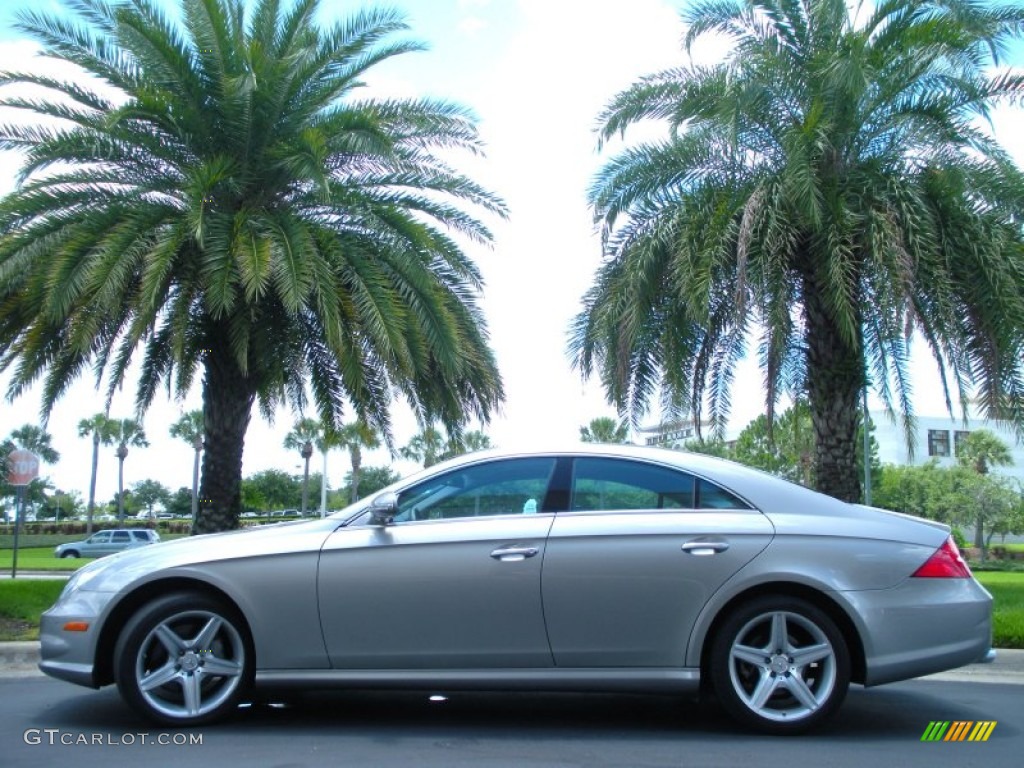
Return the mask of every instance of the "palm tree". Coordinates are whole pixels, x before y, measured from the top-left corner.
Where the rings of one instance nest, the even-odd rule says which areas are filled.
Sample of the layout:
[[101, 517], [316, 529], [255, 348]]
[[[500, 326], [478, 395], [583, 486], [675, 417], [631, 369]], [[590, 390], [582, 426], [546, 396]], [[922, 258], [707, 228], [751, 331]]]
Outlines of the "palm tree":
[[963, 466], [972, 468], [979, 474], [986, 475], [993, 466], [1012, 466], [1014, 462], [1008, 445], [992, 432], [986, 429], [977, 429], [970, 432], [957, 447], [956, 452], [958, 462]]
[[628, 425], [624, 422], [619, 422], [610, 417], [598, 417], [591, 420], [587, 426], [580, 427], [580, 438], [582, 442], [593, 443], [601, 443], [624, 444], [628, 443]]
[[192, 503], [191, 507], [192, 527], [196, 526], [198, 511], [198, 491], [200, 456], [203, 449], [204, 421], [203, 412], [199, 410], [194, 410], [182, 415], [170, 428], [170, 436], [182, 439], [192, 447], [194, 452], [194, 459], [192, 481]]
[[[351, 464], [350, 502], [353, 503], [359, 499], [359, 486], [362, 461], [362, 448], [374, 449], [380, 445], [379, 439], [370, 426], [363, 422], [356, 421], [344, 425], [334, 433], [329, 436], [331, 444], [348, 450]], [[324, 514], [324, 503], [322, 502], [320, 513]], [[326, 478], [326, 459], [323, 473]], [[322, 486], [326, 490], [326, 481]]]
[[[292, 429], [286, 436], [284, 440], [284, 447], [290, 450], [294, 449], [299, 451], [304, 461], [304, 472], [302, 490], [301, 515], [305, 516], [308, 506], [308, 496], [309, 462], [313, 452], [313, 443], [318, 443], [326, 449], [324, 438], [325, 432], [322, 423], [315, 419], [303, 418], [296, 422]], [[321, 478], [322, 485], [326, 485], [326, 478]]]
[[52, 447], [52, 436], [42, 427], [32, 424], [26, 424], [10, 432], [10, 440], [16, 444], [18, 448], [31, 452], [44, 462], [51, 464], [58, 462], [61, 454]]
[[92, 534], [93, 519], [95, 504], [95, 493], [100, 445], [111, 445], [114, 439], [114, 422], [104, 413], [98, 413], [91, 417], [80, 420], [77, 427], [79, 437], [90, 437], [93, 445], [87, 515], [87, 534]]
[[[1011, 466], [1014, 462], [1009, 448], [999, 437], [989, 430], [978, 429], [971, 431], [956, 448], [957, 461], [963, 466], [971, 468], [980, 475], [987, 475], [992, 466]], [[974, 546], [981, 550], [984, 556], [986, 545], [984, 530], [985, 510], [979, 510], [975, 520]]]
[[856, 455], [858, 399], [869, 377], [891, 415], [900, 412], [909, 442], [914, 428], [907, 364], [909, 335], [918, 331], [938, 362], [948, 405], [954, 388], [963, 403], [976, 384], [988, 414], [1024, 425], [1024, 261], [1020, 223], [1024, 208], [1024, 177], [1006, 153], [977, 126], [992, 104], [1024, 93], [1024, 77], [988, 68], [1024, 26], [1024, 5], [996, 6], [965, 0], [902, 0], [852, 5], [842, 0], [698, 0], [685, 13], [687, 46], [708, 34], [721, 34], [734, 44], [725, 62], [709, 66], [691, 63], [643, 78], [611, 101], [599, 119], [602, 143], [649, 118], [668, 121], [667, 139], [631, 146], [602, 167], [590, 190], [590, 201], [602, 229], [605, 259], [573, 325], [569, 353], [584, 378], [598, 372], [611, 403], [637, 421], [658, 394], [669, 412], [700, 417], [705, 408], [717, 434], [723, 434], [735, 366], [755, 333], [769, 420], [782, 393], [808, 397], [815, 436], [813, 475], [820, 490], [851, 502], [859, 497]]
[[111, 420], [110, 428], [112, 437], [117, 443], [116, 455], [119, 461], [118, 486], [118, 523], [123, 525], [124, 517], [124, 503], [123, 474], [124, 461], [128, 454], [128, 446], [147, 447], [148, 442], [141, 424], [133, 419], [126, 418]]
[[182, 0], [181, 22], [170, 19], [156, 0], [110, 3], [82, 0], [57, 19], [33, 10], [20, 13], [16, 27], [42, 42], [45, 55], [73, 63], [103, 82], [103, 91], [30, 73], [5, 73], [3, 82], [33, 85], [54, 96], [3, 96], [0, 105], [19, 106], [40, 119], [0, 126], [0, 147], [25, 151], [21, 185], [0, 204], [0, 370], [12, 369], [8, 394], [12, 399], [41, 378], [45, 414], [78, 373], [91, 368], [106, 381], [108, 401], [126, 379], [130, 360], [142, 359], [135, 408], [142, 414], [164, 384], [182, 398], [201, 374], [205, 434], [198, 533], [238, 527], [243, 442], [254, 403], [266, 414], [285, 403], [302, 413], [310, 395], [322, 421], [337, 424], [347, 403], [391, 445], [391, 394], [402, 393], [420, 418], [457, 426], [473, 416], [487, 421], [504, 394], [478, 300], [483, 280], [459, 242], [489, 242], [492, 234], [475, 214], [505, 216], [504, 203], [447, 164], [454, 152], [481, 151], [473, 115], [458, 105], [435, 99], [373, 99], [357, 91], [375, 65], [423, 46], [402, 38], [405, 22], [396, 10], [366, 11], [324, 27], [319, 0], [255, 0], [247, 14], [236, 0]]
[[493, 446], [489, 436], [480, 430], [470, 430], [461, 435], [458, 441], [458, 453], [452, 455], [457, 455], [490, 449]]
[[400, 449], [399, 454], [404, 458], [422, 463], [424, 468], [432, 466], [445, 458], [445, 452], [448, 441], [442, 431], [432, 425], [427, 425], [413, 437], [408, 444]]

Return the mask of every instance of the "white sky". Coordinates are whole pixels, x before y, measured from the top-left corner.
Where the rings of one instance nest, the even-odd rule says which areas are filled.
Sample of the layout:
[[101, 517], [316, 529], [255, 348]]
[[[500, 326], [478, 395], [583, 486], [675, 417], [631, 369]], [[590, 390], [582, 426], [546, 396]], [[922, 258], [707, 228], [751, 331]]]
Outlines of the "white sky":
[[[463, 163], [472, 177], [504, 197], [512, 211], [509, 221], [493, 223], [496, 240], [493, 249], [471, 249], [487, 280], [483, 303], [507, 396], [505, 408], [485, 430], [497, 446], [510, 447], [575, 440], [580, 426], [596, 416], [613, 414], [596, 382], [585, 384], [571, 371], [566, 352], [567, 330], [600, 260], [599, 243], [584, 199], [587, 185], [610, 153], [597, 154], [593, 130], [598, 112], [615, 93], [646, 73], [682, 63], [679, 4], [655, 0], [395, 0], [409, 16], [413, 37], [430, 43], [430, 52], [404, 56], [378, 69], [370, 83], [374, 95], [426, 95], [451, 99], [471, 107], [478, 114], [488, 156]], [[168, 436], [168, 428], [183, 412], [200, 406], [198, 386], [184, 403], [157, 401], [144, 420], [150, 448], [132, 449], [125, 464], [126, 486], [151, 476], [173, 489], [191, 484], [192, 449]], [[94, 391], [91, 379], [82, 379], [53, 411], [48, 424], [62, 461], [43, 470], [59, 488], [86, 493], [92, 443], [76, 436], [77, 421], [102, 409], [102, 396]], [[280, 446], [296, 415], [282, 411], [271, 426], [254, 411], [244, 453], [244, 475], [272, 467], [296, 473], [300, 458]], [[33, 46], [8, 25], [13, 9], [57, 7], [53, 0], [5, 0], [0, 15], [0, 71], [30, 66]], [[761, 376], [751, 360], [738, 368], [733, 395], [733, 423], [740, 427], [762, 411]], [[917, 413], [944, 413], [933, 365], [920, 347], [914, 362]], [[38, 417], [39, 395], [35, 390], [11, 403], [0, 399], [0, 436]], [[1024, 122], [1019, 111], [1006, 110], [996, 117], [997, 134], [1024, 165]], [[116, 460], [110, 447], [101, 455], [97, 499], [107, 501], [116, 490]], [[12, 190], [19, 159], [11, 153], [0, 153], [0, 195]], [[395, 442], [402, 446], [417, 430], [407, 409], [395, 407]], [[330, 487], [339, 486], [348, 467], [347, 457], [333, 452], [328, 472]], [[126, 387], [111, 407], [113, 416], [131, 415], [134, 391]], [[324, 15], [334, 19], [360, 6], [353, 3], [324, 0]], [[393, 463], [385, 451], [374, 451], [364, 459], [367, 464]], [[414, 468], [409, 462], [395, 461], [402, 474]], [[6, 391], [8, 377], [0, 375], [0, 392]]]

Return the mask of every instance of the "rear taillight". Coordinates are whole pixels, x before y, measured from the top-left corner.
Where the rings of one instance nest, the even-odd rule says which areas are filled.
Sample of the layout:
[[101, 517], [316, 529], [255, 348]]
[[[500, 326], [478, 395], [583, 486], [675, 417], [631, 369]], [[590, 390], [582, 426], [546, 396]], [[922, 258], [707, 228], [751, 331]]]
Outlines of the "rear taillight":
[[971, 578], [972, 574], [966, 562], [961, 555], [951, 535], [942, 546], [923, 564], [913, 573], [913, 577], [942, 578]]

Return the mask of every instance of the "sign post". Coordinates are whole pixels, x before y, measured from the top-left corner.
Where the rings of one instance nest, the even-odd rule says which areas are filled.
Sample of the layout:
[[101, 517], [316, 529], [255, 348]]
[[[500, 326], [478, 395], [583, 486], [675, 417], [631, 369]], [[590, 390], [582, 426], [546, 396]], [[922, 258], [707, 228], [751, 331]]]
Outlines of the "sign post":
[[39, 459], [35, 454], [24, 450], [14, 450], [7, 457], [9, 483], [17, 489], [17, 497], [11, 579], [16, 578], [17, 574], [17, 563], [19, 547], [19, 537], [26, 486], [39, 475]]

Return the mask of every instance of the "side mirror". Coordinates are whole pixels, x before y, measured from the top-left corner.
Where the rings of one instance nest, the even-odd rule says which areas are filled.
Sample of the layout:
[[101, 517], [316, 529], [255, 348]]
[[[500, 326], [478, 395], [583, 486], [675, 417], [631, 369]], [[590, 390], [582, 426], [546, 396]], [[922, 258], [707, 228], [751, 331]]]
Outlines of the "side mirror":
[[396, 493], [392, 492], [388, 492], [379, 495], [370, 503], [370, 524], [376, 526], [386, 526], [392, 523], [393, 519], [398, 512], [398, 497]]

